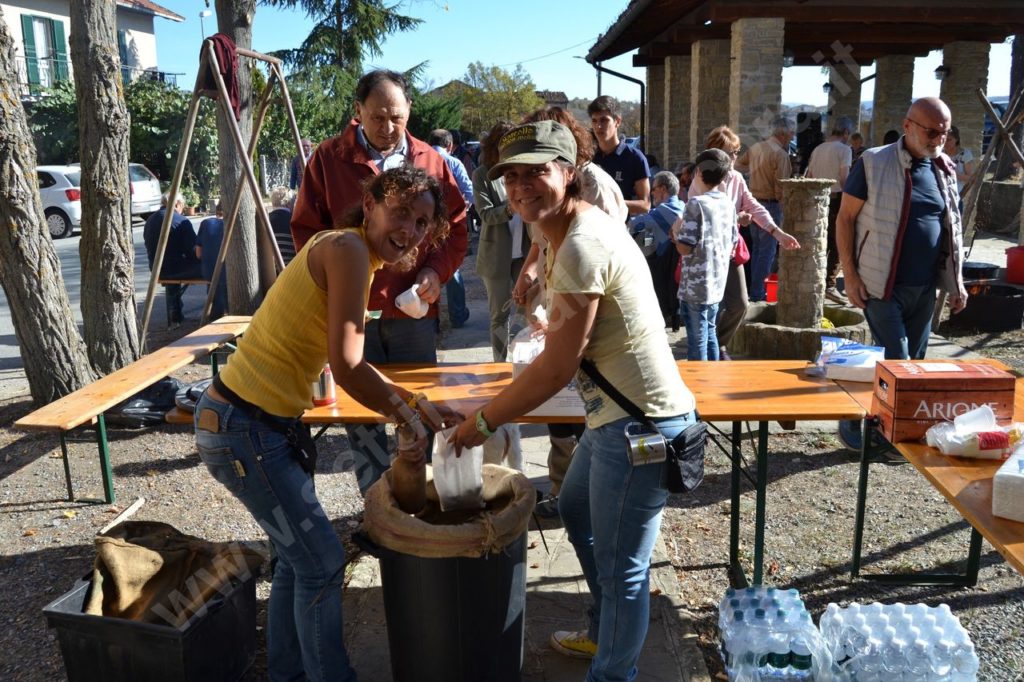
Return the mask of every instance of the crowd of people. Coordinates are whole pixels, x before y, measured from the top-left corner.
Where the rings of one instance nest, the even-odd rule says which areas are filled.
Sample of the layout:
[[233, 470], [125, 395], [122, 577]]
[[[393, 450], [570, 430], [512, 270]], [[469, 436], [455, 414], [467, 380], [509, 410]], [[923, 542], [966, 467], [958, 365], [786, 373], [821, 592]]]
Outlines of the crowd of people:
[[[560, 653], [591, 660], [587, 680], [632, 680], [648, 627], [650, 557], [668, 495], [660, 465], [632, 464], [623, 428], [631, 419], [621, 403], [600, 389], [595, 373], [638, 407], [669, 440], [698, 422], [694, 397], [677, 372], [651, 272], [653, 258], [678, 255], [678, 274], [671, 287], [687, 331], [688, 360], [728, 360], [727, 344], [743, 322], [749, 302], [765, 299], [764, 280], [775, 265], [777, 249], [799, 249], [798, 241], [784, 230], [785, 210], [780, 182], [793, 174], [788, 152], [795, 126], [783, 116], [772, 121], [770, 135], [743, 154], [738, 136], [725, 125], [708, 132], [701, 153], [675, 171], [652, 172], [646, 157], [620, 137], [621, 115], [613, 99], [600, 96], [588, 106], [589, 128], [561, 107], [542, 108], [517, 121], [496, 121], [481, 141], [479, 158], [470, 158], [447, 131], [436, 130], [423, 142], [409, 133], [410, 89], [402, 74], [380, 69], [364, 75], [356, 87], [355, 117], [340, 134], [303, 150], [304, 170], [273, 201], [272, 223], [286, 267], [273, 284], [236, 352], [195, 408], [196, 443], [206, 467], [270, 533], [275, 557], [268, 614], [268, 669], [271, 679], [355, 680], [343, 645], [340, 589], [345, 552], [317, 500], [312, 476], [316, 451], [299, 417], [312, 403], [312, 385], [326, 364], [346, 393], [405, 430], [421, 447], [397, 456], [429, 458], [433, 431], [453, 425], [455, 448], [478, 446], [498, 428], [532, 410], [575, 379], [586, 409], [585, 427], [550, 426], [552, 493], [540, 502], [543, 513], [561, 517], [594, 600], [586, 629], [553, 631], [550, 643]], [[895, 142], [866, 150], [847, 120], [834, 122], [831, 139], [812, 154], [807, 174], [836, 180], [830, 200], [828, 296], [864, 308], [873, 334], [889, 357], [923, 357], [936, 286], [949, 291], [954, 310], [964, 306], [957, 184], [971, 170], [969, 153], [947, 143], [954, 135], [948, 108], [936, 99], [915, 101]], [[465, 294], [459, 271], [468, 247], [470, 206], [481, 223], [475, 270], [486, 288], [490, 345], [494, 361], [506, 361], [516, 311], [547, 338], [543, 352], [509, 386], [482, 408], [460, 413], [389, 382], [375, 367], [392, 363], [434, 363], [441, 291], [445, 288], [452, 327], [466, 322]], [[348, 427], [359, 489], [364, 495], [392, 463], [384, 426]], [[395, 296], [414, 288], [428, 312], [412, 318], [395, 305]], [[648, 258], [637, 243], [654, 234], [657, 245]], [[841, 268], [847, 294], [840, 294], [836, 279]]]

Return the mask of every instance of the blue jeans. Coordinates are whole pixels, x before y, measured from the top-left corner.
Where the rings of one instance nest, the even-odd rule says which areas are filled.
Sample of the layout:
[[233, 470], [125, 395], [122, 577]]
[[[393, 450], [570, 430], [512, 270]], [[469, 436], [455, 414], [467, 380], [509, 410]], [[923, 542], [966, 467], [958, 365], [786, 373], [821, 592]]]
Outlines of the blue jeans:
[[449, 318], [453, 328], [461, 328], [468, 319], [470, 315], [469, 311], [466, 305], [465, 289], [463, 279], [459, 270], [456, 271], [446, 284], [446, 290]]
[[[409, 318], [374, 320], [368, 322], [365, 329], [364, 357], [371, 365], [383, 365], [391, 363], [436, 363], [435, 332], [436, 318], [425, 317], [417, 320]], [[360, 491], [364, 496], [366, 492], [390, 466], [390, 455], [384, 425], [345, 425], [353, 453], [355, 473]], [[427, 456], [430, 461], [432, 436], [428, 440]]]
[[[590, 682], [632, 681], [637, 673], [636, 665], [647, 633], [649, 617], [649, 577], [650, 559], [669, 492], [662, 486], [663, 465], [633, 466], [627, 454], [628, 446], [623, 430], [632, 419], [626, 417], [584, 432], [575, 452], [560, 492], [559, 511], [570, 540], [574, 547], [593, 600], [588, 636], [599, 645], [586, 679]], [[693, 412], [681, 416], [656, 420], [666, 438], [672, 439], [696, 420]]]
[[[749, 266], [751, 270], [751, 284], [749, 294], [749, 301], [764, 301], [766, 297], [766, 290], [764, 281], [770, 274], [776, 256], [778, 244], [774, 236], [759, 228], [752, 225], [751, 230], [752, 246]], [[781, 226], [783, 220], [782, 207], [780, 202], [773, 200], [761, 201], [777, 226]]]
[[884, 346], [886, 359], [923, 359], [926, 353], [937, 291], [933, 284], [921, 286], [895, 285], [890, 298], [886, 300], [872, 298], [868, 299], [865, 314], [875, 345]]
[[683, 318], [687, 335], [687, 360], [719, 360], [719, 345], [717, 335], [717, 316], [720, 304], [696, 304], [680, 301], [680, 314]]
[[[199, 454], [212, 476], [244, 505], [271, 539], [277, 558], [272, 580], [267, 629], [268, 677], [272, 680], [356, 680], [343, 643], [342, 597], [345, 556], [344, 548], [317, 499], [312, 478], [305, 473], [291, 454], [291, 447], [284, 436], [260, 422], [252, 420], [231, 405], [214, 400], [205, 392], [196, 405], [196, 443]], [[218, 425], [216, 433], [198, 427], [200, 414], [211, 411], [216, 414]]]

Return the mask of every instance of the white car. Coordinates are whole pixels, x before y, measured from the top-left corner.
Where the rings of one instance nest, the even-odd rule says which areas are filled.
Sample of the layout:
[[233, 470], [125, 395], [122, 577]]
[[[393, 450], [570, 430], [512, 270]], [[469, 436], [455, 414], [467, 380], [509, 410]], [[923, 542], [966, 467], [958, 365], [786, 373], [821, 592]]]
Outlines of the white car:
[[143, 164], [131, 163], [129, 167], [129, 174], [131, 197], [131, 215], [146, 218], [161, 208], [161, 190], [159, 181], [153, 173]]
[[37, 166], [37, 173], [39, 188], [48, 229], [52, 238], [56, 239], [70, 236], [75, 226], [81, 226], [81, 195], [80, 184], [81, 172], [79, 166], [54, 166]]

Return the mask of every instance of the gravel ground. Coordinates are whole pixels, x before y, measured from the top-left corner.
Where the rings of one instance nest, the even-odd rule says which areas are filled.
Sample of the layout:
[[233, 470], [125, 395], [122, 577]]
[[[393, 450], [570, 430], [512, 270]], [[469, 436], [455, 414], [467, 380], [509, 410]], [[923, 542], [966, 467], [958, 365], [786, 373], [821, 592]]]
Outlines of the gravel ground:
[[[25, 396], [0, 400], [0, 538], [0, 577], [7, 594], [0, 622], [0, 650], [12, 652], [0, 658], [0, 680], [51, 680], [63, 678], [63, 665], [55, 638], [47, 628], [40, 610], [91, 569], [93, 534], [139, 496], [147, 500], [135, 519], [168, 521], [185, 532], [212, 540], [263, 541], [264, 535], [236, 501], [209, 477], [196, 455], [189, 428], [169, 426], [143, 430], [110, 431], [118, 503], [114, 506], [67, 502], [59, 447], [56, 437], [15, 431], [12, 422], [32, 409]], [[979, 679], [1003, 682], [1024, 679], [1024, 580], [986, 543], [977, 588], [883, 586], [849, 579], [857, 464], [830, 433], [795, 432], [772, 437], [769, 476], [766, 564], [769, 583], [800, 588], [816, 620], [828, 602], [862, 601], [948, 603], [970, 632], [983, 662]], [[912, 467], [876, 465], [872, 467], [865, 541], [865, 572], [939, 569], [960, 570], [967, 551], [968, 525]], [[695, 496], [673, 496], [665, 515], [664, 533], [713, 678], [723, 676], [716, 650], [718, 602], [728, 583], [722, 559], [728, 552], [729, 460], [720, 452], [709, 450], [706, 480]], [[362, 505], [346, 454], [347, 442], [339, 428], [324, 436], [317, 486], [320, 499], [345, 542], [359, 521]], [[93, 433], [85, 430], [72, 445], [72, 468], [78, 496], [100, 496], [100, 482]], [[1021, 333], [960, 335], [955, 342], [1024, 370]], [[750, 564], [753, 500], [749, 493], [744, 496], [743, 557]], [[187, 382], [208, 376], [206, 364], [187, 367], [176, 375]], [[259, 624], [264, 625], [269, 584], [263, 579], [258, 584]], [[262, 648], [249, 679], [265, 678]], [[469, 298], [482, 296], [482, 288], [470, 278]], [[468, 257], [462, 273], [471, 278], [473, 257]], [[154, 346], [171, 339], [155, 338]]]

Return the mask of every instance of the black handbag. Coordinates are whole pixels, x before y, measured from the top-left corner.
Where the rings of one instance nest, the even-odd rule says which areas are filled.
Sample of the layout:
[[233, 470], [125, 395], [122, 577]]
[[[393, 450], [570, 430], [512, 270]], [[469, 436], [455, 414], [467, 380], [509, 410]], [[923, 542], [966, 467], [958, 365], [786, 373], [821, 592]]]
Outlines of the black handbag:
[[[691, 492], [699, 486], [704, 476], [704, 460], [707, 437], [707, 426], [695, 411], [696, 423], [682, 431], [672, 440], [666, 439], [667, 452], [662, 481], [664, 487], [672, 493], [680, 493]], [[664, 436], [656, 423], [647, 416], [631, 401], [620, 392], [602, 375], [593, 362], [588, 359], [582, 359], [580, 368], [611, 398], [634, 419], [650, 427], [654, 432]]]

